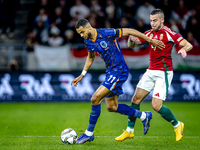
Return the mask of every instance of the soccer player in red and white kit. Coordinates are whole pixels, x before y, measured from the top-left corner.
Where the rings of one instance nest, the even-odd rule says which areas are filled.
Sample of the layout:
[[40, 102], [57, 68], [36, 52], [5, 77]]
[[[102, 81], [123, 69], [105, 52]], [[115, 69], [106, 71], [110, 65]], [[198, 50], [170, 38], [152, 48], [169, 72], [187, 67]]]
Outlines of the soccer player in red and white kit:
[[[187, 56], [187, 52], [193, 48], [191, 44], [178, 34], [174, 32], [169, 28], [164, 25], [164, 12], [160, 9], [155, 9], [151, 12], [150, 19], [152, 29], [143, 33], [147, 36], [153, 39], [161, 40], [165, 45], [165, 49], [161, 50], [150, 45], [150, 65], [149, 67], [140, 80], [137, 86], [134, 96], [132, 97], [132, 101], [130, 107], [140, 110], [140, 104], [145, 97], [153, 90], [154, 90], [152, 98], [152, 108], [162, 116], [166, 120], [170, 122], [174, 126], [174, 130], [176, 134], [176, 141], [180, 141], [183, 136], [184, 123], [177, 120], [173, 114], [170, 109], [163, 105], [163, 101], [165, 101], [167, 93], [173, 77], [172, 58], [171, 53], [173, 45], [177, 44], [183, 47], [177, 52], [184, 58]], [[132, 116], [128, 116], [128, 126], [126, 130], [119, 136], [114, 139], [118, 141], [122, 141], [128, 138], [134, 138], [134, 127], [136, 118]], [[147, 42], [142, 39], [132, 36], [130, 36], [128, 40], [128, 46], [131, 48], [139, 46]]]

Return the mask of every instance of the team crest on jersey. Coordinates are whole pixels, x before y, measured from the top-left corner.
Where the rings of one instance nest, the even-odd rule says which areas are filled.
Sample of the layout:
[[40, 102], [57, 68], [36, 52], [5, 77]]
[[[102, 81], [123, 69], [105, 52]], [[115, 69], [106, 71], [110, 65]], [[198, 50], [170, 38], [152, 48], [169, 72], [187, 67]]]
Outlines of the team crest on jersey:
[[107, 44], [105, 41], [101, 41], [103, 42], [100, 42], [101, 47], [105, 49], [106, 51], [108, 49]]
[[153, 38], [153, 34], [150, 34], [149, 38], [152, 39]]
[[160, 35], [160, 40], [164, 39], [163, 38], [163, 34]]

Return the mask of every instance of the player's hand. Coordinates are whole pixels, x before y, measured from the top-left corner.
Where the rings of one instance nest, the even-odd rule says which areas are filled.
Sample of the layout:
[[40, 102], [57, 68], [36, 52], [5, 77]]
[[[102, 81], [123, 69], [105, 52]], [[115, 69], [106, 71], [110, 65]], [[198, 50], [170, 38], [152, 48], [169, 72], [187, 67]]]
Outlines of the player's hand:
[[71, 82], [71, 87], [73, 84], [76, 88], [79, 81], [80, 82], [84, 76], [82, 74], [76, 78]]
[[159, 48], [161, 50], [163, 50], [165, 48], [165, 44], [161, 41], [153, 39], [152, 40], [151, 42], [150, 42], [153, 47], [155, 47], [154, 49], [155, 51], [156, 47]]
[[187, 55], [187, 52], [183, 49], [180, 49], [178, 52], [178, 54], [181, 54], [184, 59]]

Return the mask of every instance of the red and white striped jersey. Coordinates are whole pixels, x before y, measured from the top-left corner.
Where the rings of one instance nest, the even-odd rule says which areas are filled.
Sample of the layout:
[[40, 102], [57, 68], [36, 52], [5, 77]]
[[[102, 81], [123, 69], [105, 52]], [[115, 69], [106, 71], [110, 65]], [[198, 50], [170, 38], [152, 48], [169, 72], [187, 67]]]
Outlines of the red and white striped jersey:
[[[173, 69], [172, 64], [172, 58], [171, 54], [172, 50], [174, 44], [179, 44], [183, 39], [180, 35], [176, 33], [166, 26], [163, 26], [160, 30], [156, 32], [152, 30], [149, 30], [144, 33], [147, 36], [153, 39], [159, 40], [163, 42], [165, 44], [165, 48], [162, 50], [161, 50], [157, 48], [154, 51], [154, 47], [150, 44], [150, 65], [148, 69], [153, 70], [170, 71], [174, 70]], [[146, 41], [140, 38], [138, 39], [144, 44]]]

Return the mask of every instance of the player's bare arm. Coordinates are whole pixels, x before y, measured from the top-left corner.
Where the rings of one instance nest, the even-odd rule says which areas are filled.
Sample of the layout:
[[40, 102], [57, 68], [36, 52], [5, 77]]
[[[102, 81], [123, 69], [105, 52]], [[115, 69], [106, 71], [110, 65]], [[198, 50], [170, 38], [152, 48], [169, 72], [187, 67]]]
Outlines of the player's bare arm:
[[145, 40], [152, 45], [152, 46], [157, 47], [162, 50], [164, 47], [165, 49], [165, 47], [164, 43], [158, 40], [154, 40], [148, 37], [142, 33], [134, 29], [126, 28], [121, 29], [124, 30], [122, 32], [122, 36], [127, 36], [131, 35], [141, 38]]
[[182, 46], [183, 46], [178, 52], [178, 54], [181, 54], [184, 59], [187, 55], [187, 52], [191, 50], [193, 47], [188, 41], [184, 39], [184, 40], [181, 41], [179, 45]]
[[137, 37], [130, 35], [127, 43], [129, 48], [132, 48], [137, 47], [143, 45], [139, 40]]
[[92, 64], [95, 58], [95, 52], [88, 52], [88, 55], [86, 60], [85, 65], [83, 69], [83, 70], [88, 71]]
[[[87, 72], [91, 66], [95, 58], [95, 52], [90, 53], [89, 51], [88, 54], [85, 64], [85, 65], [83, 69], [86, 73]], [[76, 78], [71, 82], [71, 87], [73, 84], [76, 88], [79, 81], [80, 82], [84, 76], [84, 74], [82, 74]]]

